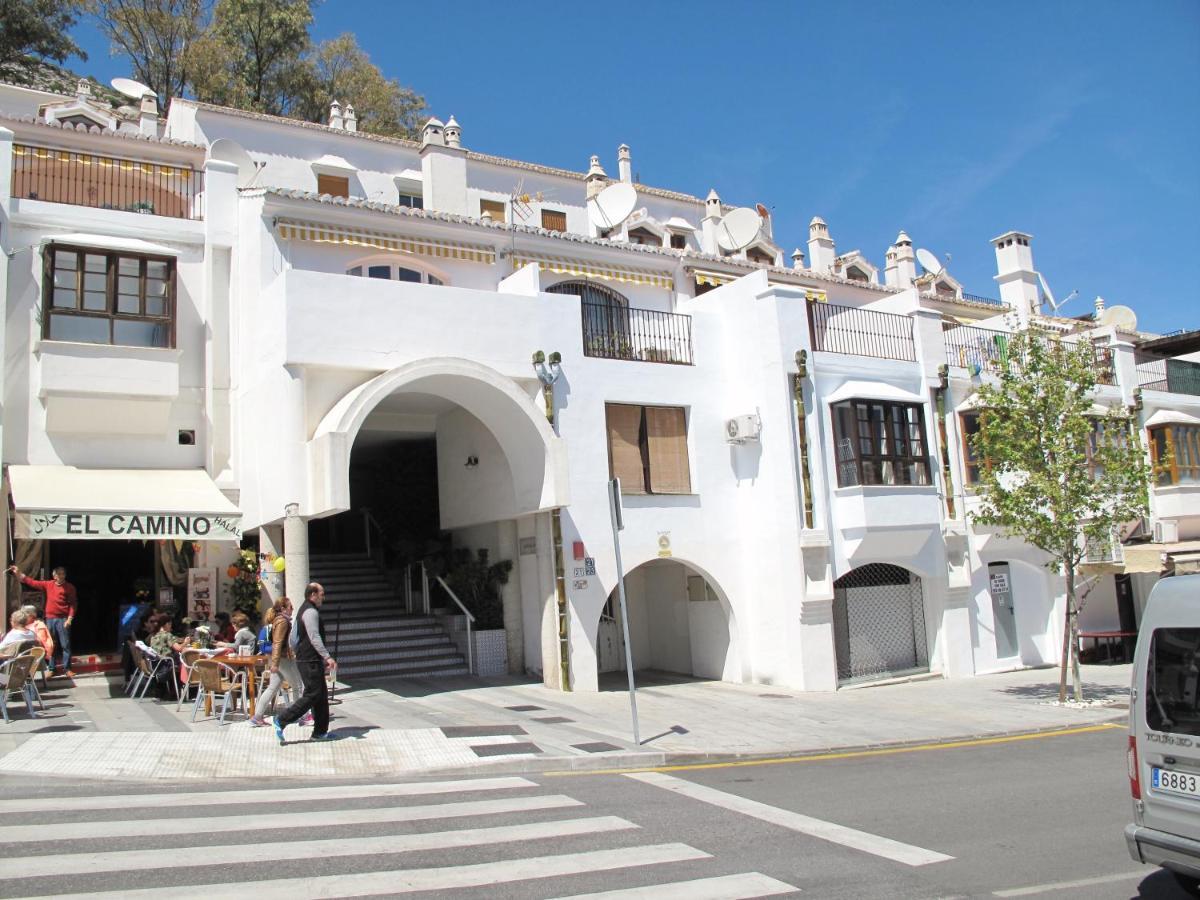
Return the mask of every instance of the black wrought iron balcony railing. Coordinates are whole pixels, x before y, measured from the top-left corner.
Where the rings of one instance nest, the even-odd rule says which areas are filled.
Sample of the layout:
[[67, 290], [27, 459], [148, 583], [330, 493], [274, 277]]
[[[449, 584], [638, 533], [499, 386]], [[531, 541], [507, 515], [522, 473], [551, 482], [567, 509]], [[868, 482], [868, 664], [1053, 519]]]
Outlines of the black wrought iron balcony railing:
[[916, 361], [912, 319], [907, 316], [854, 307], [843, 306], [817, 301], [808, 301], [808, 316], [814, 350], [903, 361]]
[[19, 144], [13, 146], [13, 173], [12, 196], [18, 199], [27, 199], [196, 220], [203, 219], [201, 207], [204, 174], [187, 166], [143, 161]]
[[687, 315], [613, 305], [589, 303], [581, 303], [584, 356], [621, 360], [693, 365], [691, 317]]
[[1200, 396], [1200, 363], [1184, 360], [1159, 357], [1142, 356], [1138, 358], [1135, 364], [1139, 387], [1148, 390], [1154, 390]]

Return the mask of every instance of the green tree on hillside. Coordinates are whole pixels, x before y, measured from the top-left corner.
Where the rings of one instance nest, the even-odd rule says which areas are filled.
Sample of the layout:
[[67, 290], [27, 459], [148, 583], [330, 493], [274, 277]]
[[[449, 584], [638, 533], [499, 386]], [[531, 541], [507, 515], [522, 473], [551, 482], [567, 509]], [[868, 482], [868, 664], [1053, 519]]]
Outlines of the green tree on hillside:
[[193, 46], [204, 32], [207, 13], [207, 0], [90, 0], [90, 8], [101, 31], [108, 38], [114, 55], [124, 56], [130, 61], [133, 77], [147, 86], [156, 94], [161, 107], [173, 96], [181, 96], [191, 80], [191, 65]]
[[984, 383], [979, 389], [980, 427], [971, 444], [981, 462], [978, 494], [982, 505], [972, 518], [979, 524], [997, 526], [1048, 553], [1047, 567], [1064, 573], [1066, 601], [1059, 693], [1060, 702], [1066, 699], [1067, 668], [1070, 664], [1076, 701], [1082, 699], [1078, 652], [1078, 577], [1088, 546], [1112, 541], [1118, 526], [1146, 514], [1149, 472], [1130, 412], [1117, 405], [1099, 417], [1094, 407], [1097, 382], [1097, 354], [1089, 340], [1070, 345], [1054, 336], [1029, 330], [1012, 338], [997, 384]]
[[71, 37], [69, 31], [76, 23], [83, 8], [83, 0], [0, 0], [0, 79], [20, 84], [30, 84], [38, 61], [52, 60], [61, 64], [68, 56], [76, 55], [86, 60], [86, 55]]

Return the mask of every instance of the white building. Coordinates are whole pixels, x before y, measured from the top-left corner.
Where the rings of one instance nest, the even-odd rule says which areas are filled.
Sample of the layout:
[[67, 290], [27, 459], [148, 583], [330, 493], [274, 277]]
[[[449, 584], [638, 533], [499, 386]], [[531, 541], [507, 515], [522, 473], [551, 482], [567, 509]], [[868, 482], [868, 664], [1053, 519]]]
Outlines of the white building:
[[[5, 292], [3, 458], [21, 540], [49, 527], [59, 541], [16, 544], [15, 553], [88, 573], [106, 611], [139, 573], [160, 586], [187, 566], [224, 568], [234, 556], [238, 530], [287, 560], [287, 592], [296, 596], [309, 576], [308, 556], [389, 542], [401, 563], [408, 544], [449, 533], [455, 545], [515, 563], [503, 600], [509, 669], [541, 672], [547, 685], [594, 691], [601, 673], [623, 667], [608, 479], [622, 478], [625, 531], [621, 532], [634, 667], [824, 691], [847, 682], [930, 670], [951, 677], [1056, 661], [1061, 629], [1059, 582], [1032, 548], [969, 526], [970, 470], [961, 439], [995, 334], [1041, 313], [1029, 236], [1014, 231], [996, 239], [1000, 301], [969, 297], [948, 272], [919, 273], [911, 240], [902, 232], [879, 268], [860, 250], [841, 254], [820, 217], [787, 267], [767, 211], [734, 213], [713, 190], [705, 199], [633, 183], [630, 147], [620, 146], [612, 180], [597, 157], [580, 173], [475, 153], [457, 121], [429, 120], [419, 143], [357, 133], [352, 107], [334, 106], [328, 127], [175, 100], [164, 122], [150, 109], [113, 111], [94, 101], [0, 86], [0, 204]], [[1093, 321], [1050, 319], [1067, 333], [1096, 336], [1115, 375], [1097, 403], [1137, 403], [1162, 451], [1152, 519], [1155, 573], [1169, 544], [1200, 536], [1197, 441], [1200, 407], [1194, 363], [1162, 360], [1197, 348]], [[631, 213], [602, 229], [586, 201], [619, 180], [637, 194]], [[130, 539], [129, 522], [163, 531]], [[561, 362], [531, 363], [537, 353], [561, 355]], [[109, 639], [97, 612], [96, 642]], [[161, 513], [149, 527], [136, 514]]]

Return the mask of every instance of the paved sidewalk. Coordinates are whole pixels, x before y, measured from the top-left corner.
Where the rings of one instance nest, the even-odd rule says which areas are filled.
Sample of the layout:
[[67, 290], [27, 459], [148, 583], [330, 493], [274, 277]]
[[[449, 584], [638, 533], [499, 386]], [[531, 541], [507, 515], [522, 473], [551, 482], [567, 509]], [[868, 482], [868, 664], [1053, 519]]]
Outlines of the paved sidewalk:
[[1056, 707], [1057, 669], [1039, 669], [953, 680], [935, 678], [824, 693], [686, 679], [655, 673], [639, 673], [640, 746], [633, 744], [624, 676], [606, 678], [601, 693], [558, 693], [518, 678], [391, 679], [339, 688], [333, 727], [344, 739], [328, 744], [309, 744], [307, 728], [291, 727], [288, 746], [279, 747], [270, 728], [252, 728], [238, 712], [223, 725], [201, 714], [193, 725], [189, 705], [125, 698], [118, 680], [99, 676], [52, 682], [44, 697], [47, 709], [32, 721], [18, 709], [9, 725], [0, 724], [0, 772], [114, 779], [208, 779], [283, 776], [318, 777], [414, 776], [427, 774], [645, 766], [710, 759], [806, 754], [822, 751], [1028, 732], [1125, 720], [1130, 666], [1083, 666], [1086, 697], [1104, 704], [1075, 709]]

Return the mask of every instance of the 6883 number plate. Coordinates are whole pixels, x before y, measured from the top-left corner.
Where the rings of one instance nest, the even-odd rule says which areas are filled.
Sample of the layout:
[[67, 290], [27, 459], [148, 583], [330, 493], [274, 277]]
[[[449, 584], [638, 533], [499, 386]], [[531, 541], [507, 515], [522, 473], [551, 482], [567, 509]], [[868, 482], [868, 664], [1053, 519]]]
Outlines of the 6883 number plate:
[[1200, 776], [1196, 775], [1152, 767], [1152, 788], [1159, 791], [1168, 792], [1187, 796], [1200, 798]]

